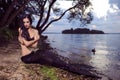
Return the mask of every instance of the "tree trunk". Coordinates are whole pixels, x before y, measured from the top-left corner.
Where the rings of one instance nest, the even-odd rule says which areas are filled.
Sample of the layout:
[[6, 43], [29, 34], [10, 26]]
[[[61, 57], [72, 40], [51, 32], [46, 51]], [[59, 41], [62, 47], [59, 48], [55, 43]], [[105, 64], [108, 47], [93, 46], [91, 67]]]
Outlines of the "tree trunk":
[[0, 20], [0, 27], [3, 27], [7, 24], [5, 24], [8, 19], [9, 16], [13, 9], [13, 8], [15, 1], [15, 0], [11, 3], [11, 4], [6, 11], [7, 11], [3, 17], [4, 18]]
[[17, 15], [18, 14], [23, 10], [28, 1], [24, 3], [17, 11], [12, 14], [12, 15], [8, 20], [6, 24], [7, 25], [9, 25], [14, 19]]

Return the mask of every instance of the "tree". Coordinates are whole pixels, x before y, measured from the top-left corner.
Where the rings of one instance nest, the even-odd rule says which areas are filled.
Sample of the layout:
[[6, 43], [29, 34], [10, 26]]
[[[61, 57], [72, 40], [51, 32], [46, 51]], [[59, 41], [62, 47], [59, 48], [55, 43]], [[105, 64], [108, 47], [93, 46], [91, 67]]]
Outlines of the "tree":
[[0, 11], [2, 14], [0, 16], [1, 20], [0, 18], [0, 27], [9, 26], [15, 18], [19, 18], [23, 13], [29, 13], [33, 15], [35, 15], [39, 17], [39, 19], [37, 23], [36, 27], [38, 30], [40, 34], [46, 30], [49, 26], [51, 24], [54, 22], [58, 21], [59, 20], [68, 12], [69, 14], [68, 18], [70, 22], [71, 21], [74, 19], [79, 20], [83, 25], [88, 24], [92, 21], [93, 18], [91, 13], [90, 12], [86, 12], [87, 9], [91, 4], [89, 0], [70, 0], [74, 3], [73, 4], [71, 7], [64, 11], [56, 6], [56, 5], [60, 5], [56, 2], [58, 2], [58, 0], [1, 0], [0, 3], [1, 4], [5, 4], [1, 6]]
[[0, 3], [1, 7], [0, 5], [0, 14], [1, 12], [0, 17], [0, 27], [2, 27], [9, 26], [10, 22], [11, 24], [12, 22], [16, 17], [23, 9], [28, 2], [30, 0], [1, 0]]

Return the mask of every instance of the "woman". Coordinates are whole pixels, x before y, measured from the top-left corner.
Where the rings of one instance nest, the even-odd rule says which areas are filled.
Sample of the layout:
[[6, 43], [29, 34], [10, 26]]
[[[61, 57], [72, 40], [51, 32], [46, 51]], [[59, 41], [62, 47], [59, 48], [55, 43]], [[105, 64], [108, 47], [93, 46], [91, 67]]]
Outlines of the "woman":
[[27, 14], [22, 17], [22, 22], [20, 28], [18, 30], [19, 34], [18, 39], [20, 43], [22, 56], [21, 59], [23, 62], [27, 62], [27, 58], [25, 57], [30, 57], [30, 55], [34, 53], [33, 51], [37, 49], [37, 45], [40, 37], [37, 30], [31, 27], [32, 21], [31, 16]]
[[19, 34], [18, 39], [20, 43], [21, 47], [21, 51], [22, 55], [21, 60], [25, 63], [37, 63], [41, 64], [54, 65], [57, 63], [55, 62], [54, 61], [54, 60], [58, 60], [55, 54], [54, 56], [53, 53], [52, 53], [47, 50], [46, 51], [44, 50], [38, 50], [37, 45], [40, 38], [40, 37], [37, 30], [32, 28], [32, 26], [31, 28], [32, 20], [30, 16], [30, 15], [27, 14], [22, 17], [22, 22], [20, 28], [18, 30]]

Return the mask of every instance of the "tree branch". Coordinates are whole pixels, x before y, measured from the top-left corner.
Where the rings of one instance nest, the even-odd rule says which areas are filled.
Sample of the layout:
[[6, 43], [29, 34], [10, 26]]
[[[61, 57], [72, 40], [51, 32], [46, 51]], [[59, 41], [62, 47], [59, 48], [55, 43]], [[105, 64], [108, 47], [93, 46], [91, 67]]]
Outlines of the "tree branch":
[[59, 18], [55, 19], [51, 21], [42, 29], [41, 33], [47, 29], [50, 24], [61, 19], [66, 13], [68, 11], [76, 7], [77, 5], [74, 6], [64, 11]]
[[[41, 8], [40, 11], [40, 18], [37, 24], [36, 28], [39, 29], [40, 24], [42, 20], [44, 11], [44, 7], [47, 1], [48, 0], [44, 1], [44, 4], [39, 8]], [[38, 2], [39, 6], [41, 5], [39, 4]]]
[[40, 29], [42, 29], [44, 25], [48, 22], [50, 16], [51, 8], [56, 1], [57, 0], [53, 0], [50, 4], [49, 7], [46, 19], [45, 20], [41, 26]]

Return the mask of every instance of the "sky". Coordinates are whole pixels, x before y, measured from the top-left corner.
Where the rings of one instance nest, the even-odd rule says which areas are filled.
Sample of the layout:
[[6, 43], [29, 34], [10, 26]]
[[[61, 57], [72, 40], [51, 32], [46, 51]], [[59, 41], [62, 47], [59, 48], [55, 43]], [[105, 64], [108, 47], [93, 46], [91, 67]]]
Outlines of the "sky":
[[[106, 33], [120, 33], [120, 0], [98, 0], [100, 1], [96, 0], [91, 0], [92, 4], [93, 11], [92, 9], [92, 11], [94, 18], [92, 22], [86, 26], [84, 27], [86, 28], [100, 30], [104, 31]], [[76, 22], [73, 22], [69, 23], [67, 19], [65, 18], [67, 17], [63, 17], [62, 19], [56, 22], [51, 25], [50, 26], [45, 32], [61, 32], [63, 30], [73, 28], [73, 29], [76, 28], [82, 28], [78, 25], [80, 24]], [[71, 6], [71, 2], [69, 1], [60, 1], [59, 4], [62, 4], [58, 6], [62, 8], [65, 9], [66, 9], [70, 7]]]

